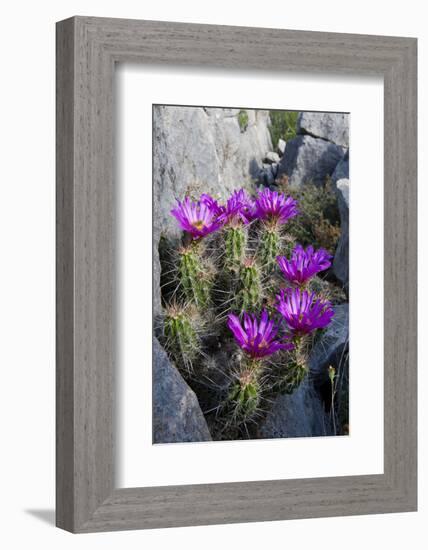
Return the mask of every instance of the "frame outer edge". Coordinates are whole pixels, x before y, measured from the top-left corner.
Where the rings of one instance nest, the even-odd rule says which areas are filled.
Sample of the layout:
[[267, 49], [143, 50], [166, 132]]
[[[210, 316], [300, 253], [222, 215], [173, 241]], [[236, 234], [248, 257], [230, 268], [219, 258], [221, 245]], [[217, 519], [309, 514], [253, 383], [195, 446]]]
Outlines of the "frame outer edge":
[[74, 129], [75, 95], [74, 91], [75, 31], [75, 22], [73, 18], [57, 23], [56, 28], [56, 215], [56, 394], [56, 526], [70, 531], [74, 530], [75, 501], [74, 496], [74, 207]]
[[[387, 408], [391, 413], [390, 418], [385, 418], [385, 432], [389, 430], [390, 447], [385, 447], [385, 471], [389, 474], [403, 501], [403, 510], [417, 511], [417, 276], [417, 39], [407, 39], [400, 61], [393, 66], [385, 79], [385, 95], [390, 97], [385, 103], [385, 112], [389, 118], [389, 141], [395, 143], [390, 148], [390, 155], [385, 157], [385, 178], [392, 186], [385, 195], [385, 227], [395, 228], [391, 231], [385, 231], [385, 270], [390, 275], [384, 279], [389, 282], [389, 289], [385, 288], [385, 324], [390, 335], [389, 341], [385, 341], [385, 357], [394, 367], [394, 376], [385, 379], [385, 399], [391, 401]], [[387, 300], [387, 294], [396, 298]]]
[[113, 60], [104, 50], [94, 31], [80, 18], [75, 18], [75, 69], [74, 186], [74, 424], [74, 496], [75, 502], [73, 531], [80, 532], [105, 500], [110, 497], [114, 489], [114, 459], [115, 453], [114, 430], [114, 387], [115, 335], [114, 331], [115, 273], [114, 261], [115, 239], [115, 204], [113, 160]]

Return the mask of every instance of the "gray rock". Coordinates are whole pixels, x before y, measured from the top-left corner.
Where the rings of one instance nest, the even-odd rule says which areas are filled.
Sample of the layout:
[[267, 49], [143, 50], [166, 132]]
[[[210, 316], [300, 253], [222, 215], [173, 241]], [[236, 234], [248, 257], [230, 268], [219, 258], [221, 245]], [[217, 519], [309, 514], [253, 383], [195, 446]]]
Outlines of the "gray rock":
[[349, 149], [344, 156], [339, 162], [336, 167], [331, 177], [333, 184], [336, 184], [337, 181], [341, 179], [349, 179]]
[[283, 156], [284, 153], [286, 148], [286, 141], [280, 138], [278, 141], [277, 147], [277, 151], [280, 156]]
[[[203, 109], [207, 115], [212, 117], [219, 118], [234, 118], [239, 114], [240, 110], [241, 109], [225, 108], [215, 108], [205, 107], [207, 108], [203, 108]], [[177, 107], [167, 107], [175, 109]], [[190, 109], [194, 109], [196, 108], [192, 108]]]
[[307, 134], [324, 139], [341, 146], [345, 147], [349, 147], [349, 115], [344, 113], [327, 113], [305, 112], [300, 112], [297, 122], [297, 131], [301, 134]]
[[319, 185], [324, 184], [327, 176], [331, 175], [339, 162], [345, 154], [345, 150], [341, 147], [323, 139], [319, 139], [306, 135], [302, 136], [300, 135], [288, 142], [284, 155], [281, 159], [279, 167], [278, 176], [287, 175], [291, 186], [297, 187], [310, 182]]
[[265, 155], [264, 162], [270, 164], [275, 164], [279, 163], [280, 159], [279, 154], [275, 152], [270, 151]]
[[257, 180], [258, 184], [269, 187], [274, 185], [276, 176], [278, 172], [278, 164], [263, 164], [258, 174]]
[[274, 179], [278, 178], [277, 177], [279, 168], [279, 164], [278, 163], [274, 163], [271, 165], [271, 169]]
[[340, 179], [336, 181], [336, 192], [338, 199], [338, 203], [341, 222], [341, 232], [333, 263], [333, 270], [336, 276], [342, 283], [347, 290], [349, 283], [349, 179]]
[[187, 384], [173, 364], [169, 361], [168, 357], [156, 338], [153, 338], [153, 443], [191, 442], [204, 441], [210, 441], [211, 437], [204, 417], [195, 394]]
[[316, 386], [321, 385], [329, 380], [328, 369], [330, 365], [336, 368], [343, 362], [343, 355], [348, 345], [349, 337], [349, 308], [348, 304], [342, 304], [334, 307], [335, 313], [332, 321], [316, 344], [312, 351], [309, 359], [310, 373], [311, 379]]
[[281, 395], [276, 399], [272, 408], [260, 429], [261, 438], [309, 437], [332, 435], [331, 423], [328, 415], [325, 411], [319, 395], [309, 382], [306, 380], [291, 394], [287, 394]]

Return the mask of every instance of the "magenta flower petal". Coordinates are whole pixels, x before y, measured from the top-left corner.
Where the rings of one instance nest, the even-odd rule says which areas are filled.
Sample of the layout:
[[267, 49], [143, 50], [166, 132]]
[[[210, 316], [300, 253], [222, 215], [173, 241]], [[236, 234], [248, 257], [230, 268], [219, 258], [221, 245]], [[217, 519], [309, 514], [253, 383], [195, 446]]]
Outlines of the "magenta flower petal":
[[247, 335], [241, 325], [239, 318], [233, 314], [228, 315], [228, 326], [241, 347], [246, 344], [248, 340]]
[[285, 223], [290, 219], [298, 214], [297, 201], [290, 196], [287, 196], [276, 191], [272, 191], [268, 188], [266, 188], [258, 192], [258, 196], [255, 200], [255, 216], [260, 219], [265, 220], [274, 220], [281, 224]]
[[315, 294], [298, 288], [282, 290], [277, 297], [277, 303], [276, 308], [283, 317], [292, 333], [298, 335], [307, 334], [317, 329], [326, 327], [331, 321], [334, 315], [334, 311], [329, 301], [317, 298]]
[[245, 312], [243, 316], [243, 328], [239, 319], [236, 315], [232, 314], [228, 315], [228, 327], [232, 332], [238, 345], [251, 357], [255, 359], [259, 359], [271, 355], [280, 350], [290, 350], [294, 347], [291, 342], [284, 340], [280, 341], [275, 339], [278, 331], [278, 328], [273, 321], [269, 319], [267, 311], [263, 309], [259, 321], [255, 315], [251, 315]]
[[303, 284], [316, 274], [323, 270], [328, 269], [331, 265], [332, 256], [324, 249], [314, 250], [313, 246], [309, 246], [305, 249], [299, 244], [293, 249], [290, 261], [284, 256], [277, 256], [277, 262], [285, 278], [290, 282], [297, 285]]
[[217, 200], [214, 199], [211, 195], [207, 194], [202, 194], [200, 198], [200, 202], [207, 205], [210, 211], [214, 212], [217, 216], [221, 215], [223, 213], [224, 207], [219, 204]]
[[240, 189], [239, 191], [234, 191], [227, 201], [220, 215], [220, 220], [226, 224], [233, 224], [240, 223], [247, 224], [254, 218], [255, 210], [254, 198], [253, 200], [244, 189]]

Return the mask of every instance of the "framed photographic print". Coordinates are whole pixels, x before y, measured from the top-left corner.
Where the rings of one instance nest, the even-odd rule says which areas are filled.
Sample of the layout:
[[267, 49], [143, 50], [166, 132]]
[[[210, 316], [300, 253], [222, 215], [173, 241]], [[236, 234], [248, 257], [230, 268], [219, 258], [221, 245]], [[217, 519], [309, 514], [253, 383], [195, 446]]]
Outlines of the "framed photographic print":
[[417, 510], [416, 392], [416, 40], [411, 38], [354, 35], [142, 21], [74, 17], [57, 24], [57, 526], [73, 532], [84, 532], [257, 521]]

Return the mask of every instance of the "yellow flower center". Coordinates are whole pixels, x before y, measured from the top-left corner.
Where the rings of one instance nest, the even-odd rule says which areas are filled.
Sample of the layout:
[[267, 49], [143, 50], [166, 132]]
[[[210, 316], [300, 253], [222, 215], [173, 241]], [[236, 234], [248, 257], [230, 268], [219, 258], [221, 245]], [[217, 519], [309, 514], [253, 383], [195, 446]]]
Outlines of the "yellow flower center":
[[204, 223], [202, 220], [198, 220], [194, 222], [192, 224], [195, 228], [199, 230], [203, 229], [204, 225]]

